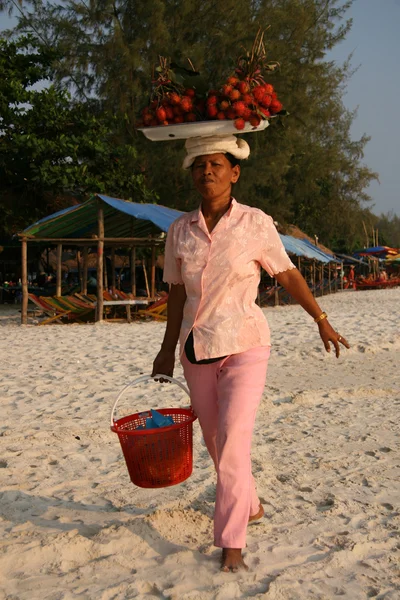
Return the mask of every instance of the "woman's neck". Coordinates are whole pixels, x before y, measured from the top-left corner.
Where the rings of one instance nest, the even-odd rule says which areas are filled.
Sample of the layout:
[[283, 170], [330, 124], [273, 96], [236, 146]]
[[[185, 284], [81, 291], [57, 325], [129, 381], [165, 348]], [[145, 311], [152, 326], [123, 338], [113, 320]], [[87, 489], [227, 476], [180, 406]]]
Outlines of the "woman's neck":
[[207, 228], [210, 233], [215, 227], [224, 214], [230, 209], [232, 198], [229, 194], [229, 197], [215, 199], [211, 200], [203, 198], [201, 208], [206, 224]]
[[230, 194], [224, 197], [212, 199], [203, 198], [201, 206], [201, 210], [205, 218], [221, 218], [229, 209], [231, 204], [232, 198]]

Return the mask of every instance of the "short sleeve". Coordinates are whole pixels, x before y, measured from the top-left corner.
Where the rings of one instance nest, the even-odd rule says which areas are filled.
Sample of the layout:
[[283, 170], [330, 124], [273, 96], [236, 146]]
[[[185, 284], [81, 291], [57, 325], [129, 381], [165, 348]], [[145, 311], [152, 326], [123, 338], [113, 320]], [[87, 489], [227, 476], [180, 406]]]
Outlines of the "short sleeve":
[[168, 230], [165, 248], [165, 254], [163, 276], [163, 281], [170, 284], [183, 284], [181, 273], [181, 263], [180, 259], [177, 259], [175, 254], [176, 244], [176, 230], [175, 223], [172, 223]]
[[265, 215], [265, 219], [263, 219], [263, 230], [261, 238], [263, 241], [261, 251], [260, 264], [268, 273], [272, 277], [276, 274], [291, 269], [296, 268], [290, 259], [285, 249], [278, 232], [274, 224], [272, 219], [269, 215]]

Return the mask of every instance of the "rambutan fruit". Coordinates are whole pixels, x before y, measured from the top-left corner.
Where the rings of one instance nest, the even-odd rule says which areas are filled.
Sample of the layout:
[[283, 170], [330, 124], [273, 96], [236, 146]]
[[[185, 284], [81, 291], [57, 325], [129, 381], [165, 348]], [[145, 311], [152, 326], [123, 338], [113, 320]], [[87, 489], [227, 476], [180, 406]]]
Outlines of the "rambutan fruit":
[[270, 106], [272, 100], [272, 96], [268, 94], [264, 94], [264, 95], [260, 103], [263, 106], [267, 108]]
[[227, 119], [233, 120], [238, 117], [237, 116], [233, 108], [231, 107], [226, 111], [225, 115], [226, 114]]
[[240, 94], [239, 90], [235, 89], [234, 89], [230, 92], [229, 97], [232, 101], [234, 101], [239, 100], [240, 96]]
[[167, 117], [165, 109], [162, 107], [160, 107], [156, 109], [156, 116], [159, 122], [161, 123], [165, 121], [166, 121]]
[[217, 108], [216, 104], [212, 104], [207, 107], [207, 115], [211, 118], [215, 118], [218, 112], [218, 108]]
[[231, 85], [226, 84], [222, 86], [222, 94], [225, 96], [229, 97], [230, 93], [232, 92], [233, 88]]
[[245, 120], [242, 118], [237, 118], [236, 120], [235, 118], [234, 124], [235, 128], [239, 130], [243, 130], [245, 127]]
[[247, 93], [247, 94], [242, 95], [242, 100], [245, 104], [249, 105], [253, 104], [254, 100], [251, 94]]
[[264, 88], [265, 92], [266, 93], [270, 95], [274, 92], [274, 89], [272, 85], [270, 84], [264, 84]]
[[168, 120], [172, 120], [174, 118], [174, 114], [173, 110], [171, 106], [165, 106], [165, 110], [166, 116]]
[[271, 95], [271, 96], [273, 100], [276, 99], [277, 99], [277, 93], [275, 92], [274, 91]]
[[238, 82], [239, 81], [237, 77], [233, 76], [231, 76], [227, 78], [227, 83], [230, 85], [235, 86]]
[[156, 119], [152, 119], [150, 123], [149, 122], [149, 126], [158, 126], [159, 124], [157, 120]]
[[251, 109], [248, 107], [246, 107], [242, 115], [243, 118], [246, 122], [249, 121], [250, 117], [251, 117], [252, 113]]
[[241, 94], [246, 94], [249, 92], [250, 88], [248, 83], [244, 81], [240, 81], [236, 86], [238, 90], [239, 90]]
[[238, 101], [233, 104], [233, 108], [237, 116], [241, 116], [243, 115], [245, 110], [246, 110], [246, 105], [245, 103], [241, 101]]
[[272, 114], [273, 113], [278, 113], [282, 110], [283, 106], [281, 102], [276, 99], [271, 101], [269, 108]]
[[172, 110], [173, 110], [173, 114], [176, 116], [178, 116], [182, 115], [183, 112], [180, 105], [175, 105]]
[[253, 96], [257, 103], [261, 103], [265, 93], [263, 86], [258, 86], [253, 89]]
[[184, 122], [184, 118], [183, 115], [176, 115], [174, 119], [174, 123], [179, 124], [177, 123], [182, 123]]
[[191, 98], [194, 98], [196, 94], [195, 90], [193, 88], [189, 88], [185, 90], [185, 96], [187, 96]]
[[219, 111], [216, 116], [217, 119], [220, 120], [225, 120], [226, 118], [226, 116], [224, 112], [223, 111]]
[[216, 105], [218, 100], [216, 95], [211, 95], [207, 98], [207, 102], [206, 102], [208, 106], [212, 105]]
[[178, 105], [181, 103], [181, 99], [180, 95], [174, 92], [171, 92], [169, 96], [170, 103], [173, 105]]
[[260, 116], [256, 114], [253, 113], [250, 118], [249, 120], [250, 124], [254, 127], [256, 127], [260, 124], [261, 120]]
[[226, 110], [229, 108], [230, 104], [227, 100], [222, 100], [219, 105], [221, 110], [225, 111]]
[[259, 111], [267, 118], [271, 116], [271, 114], [269, 110], [267, 108], [259, 107]]
[[194, 112], [190, 112], [185, 115], [185, 121], [188, 122], [193, 122], [197, 121], [197, 118], [195, 113]]
[[189, 112], [191, 111], [193, 106], [191, 98], [187, 96], [183, 96], [181, 100], [181, 107], [184, 112]]

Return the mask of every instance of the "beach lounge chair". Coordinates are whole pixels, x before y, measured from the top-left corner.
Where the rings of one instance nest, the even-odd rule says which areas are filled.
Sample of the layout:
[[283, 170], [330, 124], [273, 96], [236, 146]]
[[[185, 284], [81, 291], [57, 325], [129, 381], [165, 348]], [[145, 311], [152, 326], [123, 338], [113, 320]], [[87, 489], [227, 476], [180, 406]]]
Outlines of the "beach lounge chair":
[[142, 310], [139, 310], [137, 314], [143, 317], [148, 317], [156, 320], [167, 321], [167, 309], [168, 293], [161, 298], [157, 301], [152, 304], [150, 308]]
[[67, 319], [71, 312], [71, 309], [62, 308], [53, 304], [48, 302], [49, 297], [39, 297], [34, 294], [28, 294], [29, 300], [33, 303], [44, 313], [49, 317], [38, 324], [43, 325], [63, 319]]

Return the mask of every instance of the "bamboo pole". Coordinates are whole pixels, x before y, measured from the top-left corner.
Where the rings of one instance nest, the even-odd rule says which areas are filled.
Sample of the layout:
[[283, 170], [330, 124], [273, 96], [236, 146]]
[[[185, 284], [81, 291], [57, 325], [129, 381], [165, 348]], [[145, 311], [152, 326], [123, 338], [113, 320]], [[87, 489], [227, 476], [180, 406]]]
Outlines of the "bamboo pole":
[[83, 269], [82, 282], [81, 291], [85, 296], [87, 293], [88, 270], [88, 248], [86, 245], [83, 249]]
[[136, 248], [135, 246], [131, 248], [130, 262], [131, 282], [131, 291], [133, 296], [135, 297], [136, 295]]
[[80, 285], [81, 290], [82, 288], [82, 277], [81, 258], [81, 253], [79, 249], [78, 249], [76, 253], [77, 269], [78, 274], [78, 278]]
[[343, 261], [341, 263], [340, 273], [341, 287], [341, 288], [342, 293], [344, 289], [344, 285], [343, 276], [344, 270]]
[[28, 305], [28, 281], [27, 246], [27, 242], [26, 238], [22, 238], [21, 261], [21, 273], [22, 295], [21, 320], [22, 325], [27, 325]]
[[145, 282], [147, 294], [147, 295], [150, 299], [150, 292], [149, 288], [147, 271], [146, 267], [145, 260], [142, 260], [142, 265], [144, 273]]
[[277, 281], [274, 277], [273, 282], [274, 280], [274, 289], [275, 287], [274, 296], [274, 300], [275, 306], [278, 306], [279, 304], [279, 293], [277, 285]]
[[98, 233], [97, 256], [97, 311], [96, 320], [100, 323], [103, 319], [103, 311], [104, 307], [103, 302], [103, 288], [104, 266], [104, 214], [102, 201], [98, 200]]
[[312, 260], [311, 269], [312, 283], [313, 293], [314, 298], [316, 295], [315, 285], [316, 281], [315, 274], [315, 259]]
[[104, 265], [104, 290], [108, 290], [109, 286], [108, 285], [108, 275], [107, 264], [107, 260], [105, 256]]
[[331, 294], [331, 263], [328, 263], [328, 293]]
[[366, 246], [364, 247], [368, 248], [369, 246], [369, 238], [365, 222], [363, 220], [362, 222], [366, 238]]
[[27, 241], [38, 242], [51, 242], [55, 245], [58, 243], [74, 246], [78, 245], [87, 244], [90, 246], [96, 244], [99, 240], [108, 243], [122, 244], [124, 246], [132, 245], [134, 243], [138, 245], [148, 246], [149, 243], [157, 245], [163, 245], [165, 241], [152, 238], [138, 238], [130, 237], [108, 238], [96, 236], [91, 238], [46, 238], [30, 236], [24, 236]]
[[324, 293], [324, 265], [322, 262], [321, 264], [320, 272], [321, 276], [320, 282], [321, 284], [321, 294], [323, 297]]
[[155, 296], [155, 274], [156, 250], [154, 245], [152, 246], [151, 265], [151, 297], [154, 298]]
[[116, 288], [116, 280], [115, 261], [115, 248], [111, 248], [111, 279], [112, 279], [111, 283], [112, 289], [112, 293], [115, 294]]
[[61, 296], [62, 290], [62, 244], [57, 244], [56, 263], [56, 296]]

